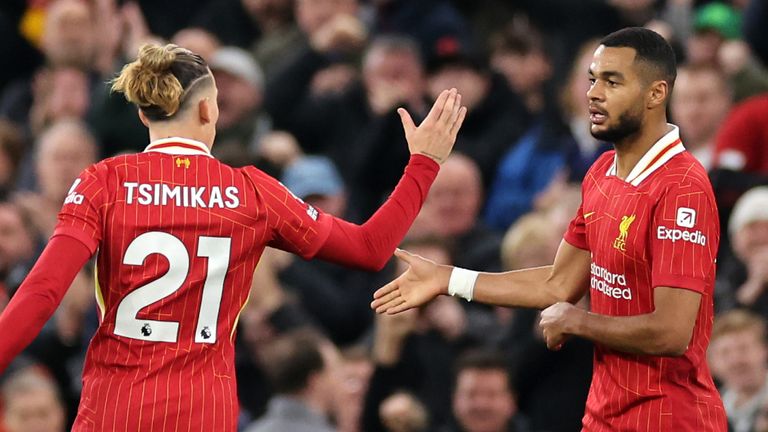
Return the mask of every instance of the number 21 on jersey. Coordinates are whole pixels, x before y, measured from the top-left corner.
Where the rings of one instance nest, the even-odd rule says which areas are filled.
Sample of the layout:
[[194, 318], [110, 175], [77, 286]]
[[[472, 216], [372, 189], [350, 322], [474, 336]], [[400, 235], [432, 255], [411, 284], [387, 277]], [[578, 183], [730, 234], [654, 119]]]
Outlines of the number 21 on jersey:
[[[189, 254], [183, 242], [171, 234], [156, 231], [142, 234], [133, 240], [127, 248], [123, 261], [125, 265], [141, 266], [146, 258], [153, 254], [159, 254], [165, 257], [169, 264], [168, 271], [159, 278], [130, 292], [120, 302], [117, 308], [114, 332], [117, 335], [145, 341], [162, 342], [178, 342], [179, 322], [142, 319], [135, 318], [140, 310], [171, 295], [181, 288], [189, 274], [190, 262]], [[208, 258], [207, 274], [204, 285], [195, 334], [195, 343], [215, 343], [217, 336], [217, 324], [225, 277], [229, 266], [231, 239], [226, 237], [215, 237], [201, 236], [198, 242], [197, 257]]]

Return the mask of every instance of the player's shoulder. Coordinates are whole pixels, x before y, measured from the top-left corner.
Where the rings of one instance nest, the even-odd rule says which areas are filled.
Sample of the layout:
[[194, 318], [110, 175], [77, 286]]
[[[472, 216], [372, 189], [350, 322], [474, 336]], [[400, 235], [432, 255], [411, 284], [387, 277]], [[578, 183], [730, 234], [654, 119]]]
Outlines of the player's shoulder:
[[249, 180], [257, 190], [262, 186], [271, 186], [278, 185], [279, 181], [266, 172], [257, 167], [250, 165], [232, 169], [238, 172]]
[[667, 161], [662, 169], [658, 170], [657, 175], [653, 176], [649, 179], [659, 188], [663, 190], [679, 190], [686, 189], [703, 191], [712, 194], [712, 186], [707, 171], [699, 161], [688, 151], [684, 151]]
[[605, 175], [614, 163], [615, 159], [615, 150], [608, 150], [601, 154], [590, 167], [587, 172], [587, 176], [600, 174]]
[[669, 160], [665, 165], [663, 170], [660, 170], [660, 176], [666, 181], [674, 181], [680, 184], [710, 185], [709, 175], [703, 165], [688, 151], [684, 151]]

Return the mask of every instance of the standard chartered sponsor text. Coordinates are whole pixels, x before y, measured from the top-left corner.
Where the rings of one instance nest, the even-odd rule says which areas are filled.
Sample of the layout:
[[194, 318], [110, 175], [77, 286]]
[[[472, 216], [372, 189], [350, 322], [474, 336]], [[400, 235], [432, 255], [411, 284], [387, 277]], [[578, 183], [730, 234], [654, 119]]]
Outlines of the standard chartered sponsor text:
[[591, 288], [596, 290], [612, 298], [628, 300], [632, 300], [632, 292], [626, 285], [626, 275], [613, 273], [606, 269], [592, 262], [590, 269], [591, 276], [590, 283]]

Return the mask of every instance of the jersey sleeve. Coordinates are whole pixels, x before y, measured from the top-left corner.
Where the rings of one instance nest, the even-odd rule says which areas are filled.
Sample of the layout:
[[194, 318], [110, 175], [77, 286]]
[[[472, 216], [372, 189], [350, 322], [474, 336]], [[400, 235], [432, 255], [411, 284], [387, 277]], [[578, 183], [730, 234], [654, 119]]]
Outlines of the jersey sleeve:
[[564, 235], [564, 240], [571, 245], [580, 249], [589, 250], [586, 238], [585, 219], [583, 213], [583, 205], [580, 205], [575, 216], [570, 222]]
[[649, 232], [650, 255], [652, 262], [652, 287], [663, 286], [687, 289], [702, 293], [712, 290], [716, 258], [719, 242], [719, 223], [717, 210], [710, 187], [701, 180], [688, 184], [674, 184], [668, 187], [660, 199], [653, 213]]
[[301, 200], [293, 194], [277, 180], [255, 168], [249, 166], [246, 170], [262, 201], [266, 215], [267, 224], [272, 234], [268, 246], [294, 253], [306, 259], [312, 258], [324, 244], [331, 230], [333, 218]]
[[70, 188], [58, 217], [58, 221], [53, 236], [66, 235], [75, 238], [84, 244], [93, 255], [103, 237], [101, 215], [101, 209], [105, 201], [105, 194], [104, 185], [98, 174], [98, 165], [93, 165], [81, 173]]

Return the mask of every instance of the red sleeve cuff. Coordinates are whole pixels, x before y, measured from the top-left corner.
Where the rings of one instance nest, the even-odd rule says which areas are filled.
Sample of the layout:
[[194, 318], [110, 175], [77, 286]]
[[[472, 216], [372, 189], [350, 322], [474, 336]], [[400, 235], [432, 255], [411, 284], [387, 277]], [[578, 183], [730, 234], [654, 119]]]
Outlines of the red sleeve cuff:
[[665, 287], [685, 289], [703, 294], [707, 294], [710, 289], [706, 281], [700, 278], [676, 275], [652, 275], [652, 284], [653, 288], [662, 286]]
[[563, 238], [566, 242], [572, 246], [576, 247], [576, 248], [588, 251], [590, 250], [588, 246], [584, 237], [583, 236], [579, 236], [567, 230]]
[[52, 238], [59, 235], [64, 235], [76, 239], [86, 246], [92, 256], [98, 248], [98, 241], [83, 230], [70, 226], [59, 226], [55, 228]]
[[414, 154], [410, 156], [408, 166], [423, 166], [429, 170], [434, 171], [435, 175], [440, 170], [440, 164], [433, 159], [427, 156], [420, 154]]

